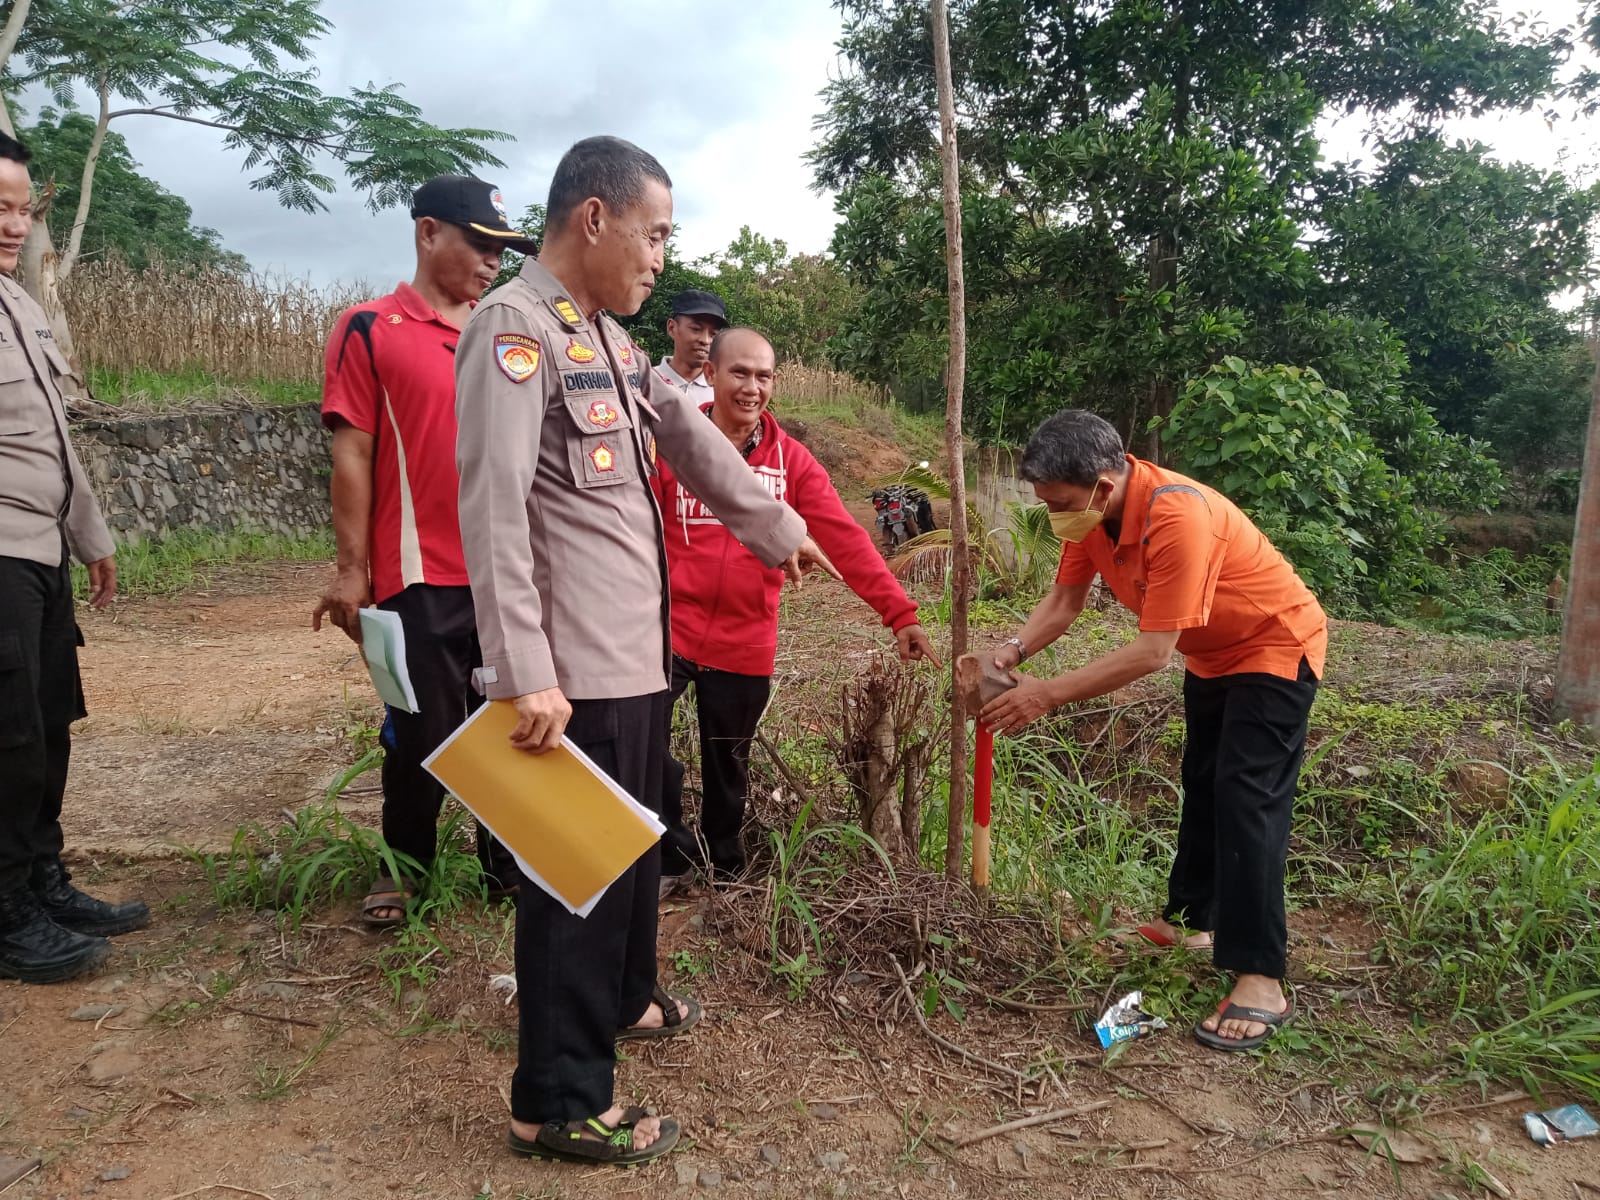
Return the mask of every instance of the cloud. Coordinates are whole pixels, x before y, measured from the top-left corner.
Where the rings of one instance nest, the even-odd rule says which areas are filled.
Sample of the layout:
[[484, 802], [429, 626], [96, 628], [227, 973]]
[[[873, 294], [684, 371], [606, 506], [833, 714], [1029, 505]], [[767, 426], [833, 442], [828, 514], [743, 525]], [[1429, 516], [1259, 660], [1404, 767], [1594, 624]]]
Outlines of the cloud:
[[[623, 136], [656, 154], [673, 178], [680, 247], [690, 258], [723, 249], [745, 224], [798, 250], [825, 250], [834, 222], [831, 197], [813, 194], [803, 156], [813, 142], [811, 123], [834, 60], [840, 18], [825, 0], [794, 0], [779, 6], [711, 0], [693, 7], [604, 0], [578, 6], [543, 0], [453, 0], [444, 6], [409, 0], [331, 0], [322, 7], [335, 29], [317, 44], [316, 67], [325, 90], [396, 82], [436, 125], [501, 129], [518, 139], [495, 149], [507, 166], [480, 172], [500, 185], [513, 212], [544, 198], [555, 163], [573, 140], [601, 132]], [[369, 215], [359, 196], [345, 190], [326, 198], [328, 212], [309, 215], [282, 209], [271, 195], [250, 190], [238, 156], [224, 150], [218, 132], [157, 118], [131, 116], [116, 123], [145, 173], [192, 204], [196, 223], [213, 227], [259, 269], [306, 275], [322, 283], [359, 280], [386, 288], [412, 272], [408, 217], [400, 209]]]

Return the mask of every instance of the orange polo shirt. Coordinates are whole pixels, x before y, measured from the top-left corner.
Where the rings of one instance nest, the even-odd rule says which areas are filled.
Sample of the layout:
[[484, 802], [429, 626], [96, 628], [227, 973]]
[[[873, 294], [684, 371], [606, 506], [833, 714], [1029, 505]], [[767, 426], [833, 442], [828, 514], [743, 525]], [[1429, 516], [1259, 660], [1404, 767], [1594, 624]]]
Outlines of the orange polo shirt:
[[1319, 602], [1284, 557], [1233, 502], [1202, 483], [1128, 455], [1130, 472], [1116, 544], [1102, 524], [1080, 544], [1064, 543], [1056, 583], [1064, 585], [1086, 584], [1098, 574], [1122, 604], [1138, 615], [1141, 632], [1182, 631], [1177, 643], [1189, 671], [1203, 678], [1242, 673], [1264, 673], [1294, 680], [1303, 655], [1319, 680], [1324, 672], [1328, 623]]

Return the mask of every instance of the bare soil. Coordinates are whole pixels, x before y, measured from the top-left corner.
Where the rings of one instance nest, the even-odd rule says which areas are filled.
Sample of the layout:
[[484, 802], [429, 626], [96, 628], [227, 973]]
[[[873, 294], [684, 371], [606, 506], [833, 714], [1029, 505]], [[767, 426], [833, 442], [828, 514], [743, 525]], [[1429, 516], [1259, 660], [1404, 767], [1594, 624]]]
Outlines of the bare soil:
[[[296, 933], [268, 913], [217, 912], [203, 876], [174, 846], [224, 846], [241, 823], [266, 822], [317, 797], [353, 756], [349, 734], [380, 716], [351, 645], [337, 630], [311, 634], [307, 617], [326, 568], [277, 565], [230, 573], [205, 595], [118, 604], [113, 616], [85, 612], [85, 684], [92, 716], [79, 726], [66, 816], [71, 862], [80, 882], [107, 897], [145, 896], [157, 915], [150, 929], [120, 939], [107, 969], [87, 980], [45, 988], [0, 983], [0, 1187], [6, 1198], [138, 1198], [603, 1197], [720, 1191], [734, 1196], [1214, 1197], [1223, 1200], [1284, 1196], [1433, 1197], [1473, 1195], [1450, 1156], [1485, 1164], [1518, 1200], [1582, 1200], [1578, 1184], [1600, 1180], [1600, 1143], [1536, 1150], [1520, 1128], [1526, 1100], [1488, 1102], [1479, 1094], [1437, 1097], [1419, 1123], [1444, 1149], [1438, 1161], [1397, 1167], [1343, 1139], [1333, 1101], [1349, 1081], [1295, 1079], [1270, 1057], [1225, 1056], [1200, 1048], [1181, 1025], [1134, 1045], [1109, 1074], [1074, 1005], [1097, 1011], [1105, 996], [1033, 994], [1046, 1011], [1012, 1012], [974, 1000], [962, 1024], [941, 1013], [930, 1028], [988, 1066], [932, 1042], [884, 962], [825, 981], [796, 1005], [741, 939], [733, 900], [707, 893], [667, 906], [662, 933], [663, 978], [703, 999], [708, 1017], [688, 1038], [633, 1048], [619, 1069], [619, 1096], [652, 1103], [684, 1122], [684, 1149], [634, 1172], [522, 1163], [504, 1149], [509, 1078], [515, 1061], [515, 1011], [487, 989], [490, 974], [510, 970], [510, 909], [473, 909], [438, 932], [449, 951], [426, 986], [385, 977], [379, 952], [394, 942], [358, 928], [353, 907], [316, 914]], [[1375, 933], [1358, 912], [1296, 914], [1299, 1023], [1344, 1027], [1356, 1008], [1382, 1039], [1403, 1027], [1363, 956]], [[816, 584], [787, 603], [779, 682], [800, 688], [816, 663], [866, 662], [883, 643], [872, 616], [837, 584]], [[1064, 1109], [1084, 1110], [954, 1149], [949, 1142], [1021, 1117]], [[1059, 1080], [1025, 1092], [1003, 1075], [1047, 1054]], [[17, 1183], [6, 1174], [5, 1158], [42, 1163]], [[355, 811], [376, 818], [375, 796]]]

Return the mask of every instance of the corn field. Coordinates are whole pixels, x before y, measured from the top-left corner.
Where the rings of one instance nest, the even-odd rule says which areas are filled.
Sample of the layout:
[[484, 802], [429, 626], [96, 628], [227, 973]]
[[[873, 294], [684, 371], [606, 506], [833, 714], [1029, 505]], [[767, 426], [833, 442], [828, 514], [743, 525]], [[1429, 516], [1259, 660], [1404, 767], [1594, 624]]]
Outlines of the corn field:
[[780, 369], [779, 393], [786, 402], [829, 403], [847, 401], [883, 406], [890, 402], [889, 395], [885, 389], [872, 387], [851, 375], [825, 367], [811, 366], [799, 361], [783, 363]]
[[334, 320], [343, 308], [369, 297], [368, 290], [344, 284], [321, 290], [307, 281], [155, 264], [137, 271], [114, 259], [80, 263], [63, 288], [63, 299], [83, 367], [177, 373], [198, 370], [222, 382], [246, 383], [264, 380], [316, 384], [321, 382], [323, 345]]
[[[167, 374], [201, 374], [220, 383], [247, 385], [264, 382], [318, 385], [322, 381], [324, 340], [338, 315], [347, 306], [371, 298], [381, 289], [345, 284], [320, 289], [305, 280], [153, 264], [137, 271], [118, 258], [81, 262], [63, 288], [63, 298], [83, 369], [119, 372], [143, 371]], [[886, 404], [887, 394], [841, 372], [792, 361], [782, 365], [780, 391], [787, 402]]]

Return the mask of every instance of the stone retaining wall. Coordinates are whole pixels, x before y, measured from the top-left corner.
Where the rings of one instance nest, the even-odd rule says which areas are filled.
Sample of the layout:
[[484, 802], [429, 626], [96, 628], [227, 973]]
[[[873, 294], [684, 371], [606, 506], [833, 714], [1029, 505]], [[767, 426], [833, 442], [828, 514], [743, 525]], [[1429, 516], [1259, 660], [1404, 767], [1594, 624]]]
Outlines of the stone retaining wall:
[[240, 527], [289, 535], [306, 535], [330, 524], [328, 482], [331, 468], [328, 436], [321, 426], [316, 404], [247, 409], [199, 410], [79, 421], [70, 426], [74, 444], [118, 541], [163, 535], [178, 528], [196, 527], [226, 530]]

